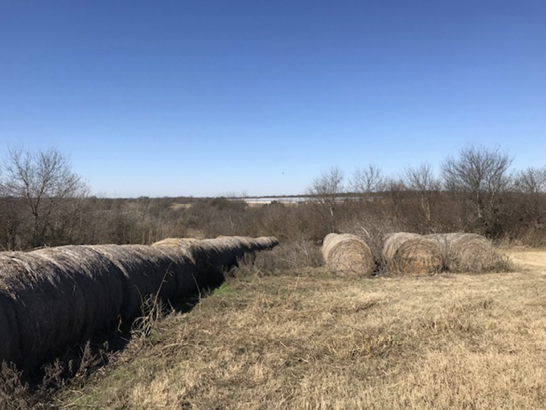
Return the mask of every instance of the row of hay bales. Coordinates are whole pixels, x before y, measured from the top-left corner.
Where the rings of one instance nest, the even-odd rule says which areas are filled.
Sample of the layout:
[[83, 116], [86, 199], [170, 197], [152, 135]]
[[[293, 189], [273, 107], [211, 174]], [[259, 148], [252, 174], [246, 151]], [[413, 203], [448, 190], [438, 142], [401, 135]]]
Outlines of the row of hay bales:
[[132, 245], [68, 246], [42, 249], [29, 252], [0, 252], [0, 359], [15, 363], [21, 369], [30, 370], [46, 360], [55, 357], [67, 346], [76, 342], [87, 340], [96, 333], [116, 326], [120, 321], [129, 322], [141, 313], [141, 304], [148, 296], [157, 294], [161, 299], [170, 299], [195, 293], [200, 288], [217, 286], [223, 279], [222, 272], [236, 264], [237, 259], [248, 253], [272, 248], [279, 243], [275, 238], [222, 237], [217, 239], [203, 240], [169, 239], [150, 246]]
[[396, 273], [432, 274], [442, 271], [455, 272], [479, 272], [504, 270], [507, 265], [505, 258], [496, 252], [490, 241], [481, 235], [466, 233], [455, 233], [424, 235], [401, 232], [386, 235], [383, 239], [382, 255], [374, 257], [369, 246], [362, 238], [349, 234], [328, 234], [323, 241], [322, 253], [327, 266], [332, 273], [345, 276], [353, 276], [362, 277], [369, 276], [376, 272], [379, 264], [388, 272]]

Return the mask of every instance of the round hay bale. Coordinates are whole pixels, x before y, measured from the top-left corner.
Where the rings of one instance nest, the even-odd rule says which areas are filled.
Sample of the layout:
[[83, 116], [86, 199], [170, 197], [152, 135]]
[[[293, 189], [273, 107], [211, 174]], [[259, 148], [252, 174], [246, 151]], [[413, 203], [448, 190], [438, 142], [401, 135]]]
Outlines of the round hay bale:
[[196, 280], [200, 288], [216, 287], [223, 283], [224, 279], [224, 271], [236, 263], [236, 259], [234, 245], [232, 240], [223, 238], [198, 240], [191, 238], [168, 238], [152, 244], [152, 247], [163, 248], [173, 248], [179, 251], [188, 250], [191, 254], [195, 264], [198, 273]]
[[[226, 264], [230, 266], [235, 266], [240, 258], [241, 258], [247, 253], [252, 251], [251, 243], [247, 239], [243, 237], [227, 236], [219, 236], [218, 238], [210, 242], [215, 241], [214, 244], [220, 247], [220, 251], [227, 256], [229, 261], [231, 261]], [[205, 240], [206, 243], [210, 240]]]
[[27, 253], [21, 252], [0, 255], [0, 330], [9, 325], [9, 331], [0, 333], [0, 358], [16, 363], [21, 369], [30, 370], [45, 360], [55, 357], [69, 344], [86, 340], [102, 330], [115, 327], [119, 319], [130, 321], [139, 314], [142, 302], [150, 295], [157, 294], [162, 300], [194, 292], [197, 288], [194, 278], [196, 274], [195, 265], [186, 252], [139, 245], [118, 246], [113, 245], [91, 246], [71, 246], [43, 249]]
[[182, 247], [190, 247], [193, 245], [199, 244], [201, 240], [196, 239], [192, 238], [167, 238], [156, 242], [150, 245], [154, 247], [159, 246]]
[[192, 279], [199, 289], [210, 287], [210, 281], [217, 283], [219, 280], [217, 276], [215, 280], [209, 279], [209, 274], [211, 269], [207, 254], [203, 246], [203, 240], [200, 240], [192, 238], [167, 238], [154, 243], [151, 246], [155, 248], [170, 249], [177, 253], [182, 253], [188, 256], [191, 260], [195, 269], [195, 274]]
[[324, 238], [322, 249], [322, 254], [327, 266], [331, 273], [342, 276], [363, 277], [371, 275], [375, 266], [371, 250], [364, 240], [352, 234], [339, 234], [331, 233]]
[[182, 247], [155, 247], [165, 260], [169, 261], [168, 271], [168, 275], [165, 276], [160, 295], [168, 298], [185, 296], [198, 292], [198, 278], [200, 274], [197, 268], [194, 257], [191, 251], [187, 246]]
[[19, 332], [11, 298], [4, 290], [5, 290], [0, 277], [0, 363], [6, 358], [12, 358], [16, 361], [20, 361], [22, 353], [19, 348]]
[[68, 345], [86, 340], [94, 334], [117, 324], [120, 318], [124, 321], [133, 320], [141, 311], [142, 302], [152, 295], [157, 295], [162, 300], [194, 293], [199, 286], [219, 285], [222, 271], [236, 263], [237, 256], [251, 251], [254, 246], [261, 247], [261, 243], [251, 238], [225, 238], [203, 241], [174, 239], [153, 246], [128, 245], [69, 246], [25, 252], [0, 253], [0, 359], [12, 362], [24, 370], [31, 370], [44, 361], [55, 357]]
[[463, 272], [476, 273], [491, 271], [501, 271], [507, 269], [507, 262], [501, 255], [497, 253], [492, 244], [488, 239], [481, 235], [470, 233], [450, 233], [446, 234], [436, 234], [430, 238], [444, 245], [445, 259], [445, 266], [449, 271], [459, 273]]
[[430, 274], [439, 272], [442, 268], [443, 259], [441, 250], [437, 243], [418, 234], [401, 232], [388, 235], [384, 238], [383, 255], [388, 270], [395, 273]]
[[[3, 357], [9, 361], [15, 361], [22, 369], [30, 370], [43, 359], [52, 357], [58, 350], [58, 344], [66, 341], [82, 330], [78, 309], [74, 306], [81, 302], [77, 293], [73, 295], [74, 283], [70, 278], [63, 280], [61, 269], [46, 259], [36, 255], [32, 255], [21, 252], [14, 252], [3, 258], [1, 263], [3, 280], [13, 301], [12, 306], [17, 325], [6, 334], [2, 334], [2, 343], [14, 344], [13, 338], [18, 338], [17, 345], [18, 352], [11, 351], [12, 356]], [[66, 334], [59, 330], [70, 325], [74, 325], [66, 329]]]
[[255, 239], [257, 250], [270, 250], [279, 245], [279, 240], [275, 237], [260, 237]]
[[17, 363], [21, 368], [29, 370], [46, 359], [53, 358], [68, 344], [88, 339], [92, 335], [115, 324], [122, 301], [119, 296], [121, 288], [115, 269], [106, 259], [88, 247], [70, 247], [48, 248], [26, 253], [17, 251], [0, 257], [0, 269], [4, 284], [13, 301], [12, 306], [16, 318], [21, 356], [14, 354], [8, 359]]
[[[106, 329], [115, 326], [123, 302], [121, 274], [114, 264], [90, 246], [64, 246], [55, 248], [45, 248], [31, 252], [32, 255], [42, 258], [52, 264], [57, 271], [56, 276], [59, 281], [58, 288], [64, 281], [71, 292], [69, 299], [71, 314], [67, 316], [67, 323], [62, 328], [70, 329], [68, 331], [61, 329], [62, 334], [60, 341], [64, 336], [68, 342], [75, 340], [86, 340], [98, 332]], [[43, 269], [43, 261], [41, 261], [33, 268], [39, 271]]]
[[[140, 307], [147, 297], [161, 290], [160, 297], [169, 297], [175, 293], [171, 290], [178, 288], [169, 270], [175, 264], [171, 259], [163, 257], [159, 250], [145, 245], [97, 245], [92, 248], [108, 259], [121, 273], [122, 291], [117, 296], [123, 300], [120, 314], [123, 322], [128, 322], [141, 313]], [[163, 286], [165, 282], [169, 284]]]
[[237, 264], [244, 256], [258, 251], [271, 249], [278, 244], [277, 238], [271, 237], [252, 238], [248, 237], [232, 236], [220, 236], [215, 239], [198, 240], [191, 238], [168, 238], [157, 242], [152, 245], [154, 247], [173, 247], [178, 249], [187, 248], [193, 257], [199, 273], [199, 277], [198, 281], [200, 286], [211, 287], [215, 287], [221, 284], [225, 280], [224, 273]]

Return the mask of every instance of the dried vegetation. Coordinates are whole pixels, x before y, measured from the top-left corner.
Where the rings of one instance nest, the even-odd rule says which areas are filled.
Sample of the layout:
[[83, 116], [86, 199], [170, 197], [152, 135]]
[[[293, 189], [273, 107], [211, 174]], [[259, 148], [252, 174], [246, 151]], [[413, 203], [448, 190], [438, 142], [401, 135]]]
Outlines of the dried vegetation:
[[[323, 267], [288, 270], [268, 277], [264, 270], [276, 263], [266, 253], [247, 263], [235, 277], [204, 299], [189, 313], [172, 313], [153, 328], [148, 337], [134, 340], [112, 365], [80, 389], [62, 390], [53, 400], [54, 405], [63, 408], [214, 409], [339, 409], [360, 408], [383, 409], [411, 408], [430, 409], [475, 408], [534, 409], [543, 407], [546, 397], [546, 321], [546, 306], [543, 296], [546, 292], [546, 251], [517, 252], [511, 255], [518, 264], [515, 272], [424, 276], [396, 276], [354, 280], [330, 276]], [[300, 254], [293, 260], [306, 259], [310, 253]], [[260, 274], [249, 275], [261, 263]]]

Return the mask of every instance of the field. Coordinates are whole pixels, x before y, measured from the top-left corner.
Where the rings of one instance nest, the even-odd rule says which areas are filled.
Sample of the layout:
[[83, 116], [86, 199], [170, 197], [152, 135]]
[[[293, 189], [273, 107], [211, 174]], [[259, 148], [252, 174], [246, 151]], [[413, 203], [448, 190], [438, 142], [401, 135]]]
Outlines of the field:
[[514, 263], [514, 272], [485, 274], [442, 274], [430, 277], [395, 276], [353, 281], [329, 276], [323, 267], [294, 269], [270, 275], [249, 265], [212, 294], [202, 298], [189, 313], [175, 312], [156, 322], [148, 336], [135, 337], [111, 364], [97, 372], [81, 387], [61, 390], [54, 398], [52, 406], [69, 409], [107, 408], [170, 409], [268, 409], [428, 408], [432, 409], [463, 408], [543, 409], [546, 396], [546, 250], [504, 249]]

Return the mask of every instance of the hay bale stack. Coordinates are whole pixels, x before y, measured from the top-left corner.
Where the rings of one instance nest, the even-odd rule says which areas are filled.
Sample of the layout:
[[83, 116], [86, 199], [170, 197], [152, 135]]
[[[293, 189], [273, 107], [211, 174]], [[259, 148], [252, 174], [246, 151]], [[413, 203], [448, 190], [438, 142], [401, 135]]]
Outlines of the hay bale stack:
[[407, 232], [389, 234], [384, 238], [383, 257], [388, 270], [395, 273], [429, 274], [439, 272], [442, 267], [443, 259], [441, 250], [437, 243], [421, 235]]
[[199, 240], [191, 238], [168, 238], [154, 243], [151, 247], [163, 247], [186, 248], [191, 251], [200, 250], [205, 251], [209, 251], [209, 260], [212, 254], [217, 253], [225, 254], [223, 259], [218, 259], [220, 263], [224, 263], [226, 268], [230, 267], [236, 262], [236, 258], [241, 257], [250, 252], [253, 252], [272, 249], [280, 243], [276, 237], [263, 237], [255, 238], [235, 236], [221, 236], [215, 239], [207, 239]]
[[373, 271], [375, 266], [371, 250], [364, 240], [352, 234], [339, 234], [331, 233], [324, 238], [322, 249], [322, 254], [327, 266], [332, 273], [340, 276], [363, 277], [370, 276]]
[[238, 261], [247, 254], [252, 254], [258, 251], [265, 250], [269, 250], [276, 246], [279, 242], [276, 238], [272, 237], [248, 238], [250, 237], [231, 237], [221, 236], [215, 239], [196, 240], [188, 238], [168, 238], [153, 244], [152, 247], [162, 247], [187, 248], [193, 256], [201, 278], [204, 282], [213, 287], [220, 285], [224, 279], [224, 273], [231, 268], [237, 265]]
[[123, 301], [119, 314], [123, 322], [129, 321], [139, 314], [141, 305], [144, 299], [150, 295], [156, 294], [162, 299], [168, 299], [189, 294], [197, 291], [198, 284], [195, 278], [199, 277], [193, 256], [187, 249], [180, 250], [156, 248], [143, 245], [125, 245], [121, 246], [103, 245], [97, 245], [92, 248], [102, 255], [116, 267], [122, 286], [122, 290], [118, 295]]
[[279, 240], [275, 237], [260, 237], [255, 239], [255, 250], [259, 251], [264, 250], [271, 250], [275, 247], [279, 245]]
[[463, 272], [469, 272], [476, 273], [490, 271], [506, 270], [506, 262], [501, 255], [498, 254], [489, 240], [483, 236], [477, 234], [467, 233], [449, 233], [445, 234], [435, 234], [426, 236], [440, 245], [444, 256], [444, 264], [449, 271], [458, 273]]
[[195, 265], [199, 275], [196, 279], [201, 287], [215, 287], [220, 285], [224, 280], [224, 272], [236, 264], [237, 260], [242, 244], [238, 241], [233, 241], [226, 238], [199, 240], [195, 240], [187, 238], [169, 238], [152, 244], [152, 247], [158, 249], [165, 249], [186, 250], [190, 252], [194, 260]]
[[160, 241], [155, 242], [150, 246], [159, 246], [180, 247], [190, 247], [193, 245], [200, 244], [201, 240], [193, 238], [167, 238]]
[[429, 234], [424, 236], [426, 237], [426, 238], [431, 240], [436, 243], [439, 247], [442, 254], [442, 257], [444, 262], [444, 266], [447, 266], [446, 262], [447, 262], [449, 255], [448, 236], [453, 234]]
[[[158, 295], [161, 300], [184, 296], [196, 292], [199, 286], [209, 286], [219, 278], [210, 276], [211, 269], [221, 269], [228, 266], [217, 267], [211, 264], [232, 262], [235, 254], [243, 252], [253, 246], [263, 246], [258, 240], [255, 244], [251, 238], [239, 241], [227, 240], [223, 241], [213, 240], [204, 244], [200, 241], [186, 241], [183, 245], [178, 241], [176, 246], [112, 245], [84, 246], [69, 246], [42, 249], [30, 252], [0, 252], [0, 360], [11, 361], [24, 370], [31, 370], [46, 360], [54, 358], [68, 345], [87, 340], [96, 333], [116, 326], [120, 319], [127, 322], [140, 315], [142, 302], [151, 295]], [[213, 254], [213, 250], [221, 255], [208, 259], [204, 257]], [[208, 270], [198, 271], [204, 265]]]

